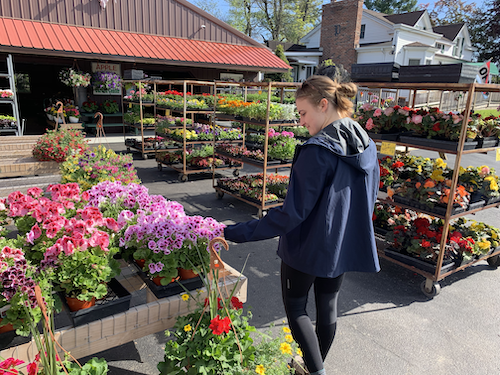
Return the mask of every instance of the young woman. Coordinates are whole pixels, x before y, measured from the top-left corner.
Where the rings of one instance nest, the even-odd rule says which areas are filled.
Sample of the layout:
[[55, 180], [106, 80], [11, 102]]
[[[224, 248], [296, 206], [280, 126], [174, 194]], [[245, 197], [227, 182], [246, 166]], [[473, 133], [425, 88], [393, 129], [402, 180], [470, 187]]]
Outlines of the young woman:
[[[376, 146], [357, 122], [351, 119], [353, 105], [349, 98], [355, 96], [357, 88], [353, 83], [340, 84], [325, 76], [312, 76], [305, 81], [296, 93], [296, 103], [301, 125], [307, 128], [312, 137], [301, 146], [297, 147], [290, 176], [290, 182], [286, 198], [282, 207], [271, 210], [261, 219], [229, 226], [225, 229], [225, 238], [235, 242], [255, 241], [280, 236], [278, 254], [282, 260], [281, 271], [282, 294], [286, 313], [294, 338], [303, 351], [305, 364], [310, 374], [326, 374], [323, 363], [335, 336], [337, 315], [337, 299], [344, 273], [349, 271], [368, 272], [379, 272], [379, 266], [372, 223], [372, 215], [379, 185], [379, 169]], [[308, 292], [313, 285], [314, 289], [317, 315], [315, 329], [306, 311]]]

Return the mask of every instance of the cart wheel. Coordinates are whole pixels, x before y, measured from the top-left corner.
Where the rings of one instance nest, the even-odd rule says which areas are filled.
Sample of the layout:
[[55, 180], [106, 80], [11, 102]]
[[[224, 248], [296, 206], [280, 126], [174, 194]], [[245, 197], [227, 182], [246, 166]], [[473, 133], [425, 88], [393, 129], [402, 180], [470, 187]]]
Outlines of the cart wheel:
[[490, 267], [498, 268], [500, 265], [500, 255], [495, 255], [495, 256], [488, 258], [487, 261]]
[[267, 211], [265, 210], [261, 210], [263, 209], [259, 208], [258, 213], [258, 218], [260, 219], [267, 214]]
[[159, 162], [157, 166], [159, 171], [162, 171], [162, 164], [160, 163]]
[[435, 282], [432, 282], [432, 286], [430, 290], [427, 290], [426, 285], [426, 281], [428, 280], [424, 280], [421, 284], [421, 290], [424, 294], [426, 296], [430, 298], [432, 298], [436, 296], [440, 293], [441, 288], [439, 283]]
[[143, 154], [143, 159], [146, 160], [148, 159], [148, 155], [147, 154]]
[[236, 177], [240, 176], [238, 175], [240, 174], [238, 169], [235, 169], [233, 172], [233, 176]]
[[179, 174], [179, 178], [178, 176], [179, 181], [183, 182], [187, 182], [188, 180], [188, 176], [184, 174], [180, 173], [182, 174]]
[[217, 199], [221, 200], [223, 198], [224, 194], [224, 192], [220, 191], [216, 191], [216, 193]]

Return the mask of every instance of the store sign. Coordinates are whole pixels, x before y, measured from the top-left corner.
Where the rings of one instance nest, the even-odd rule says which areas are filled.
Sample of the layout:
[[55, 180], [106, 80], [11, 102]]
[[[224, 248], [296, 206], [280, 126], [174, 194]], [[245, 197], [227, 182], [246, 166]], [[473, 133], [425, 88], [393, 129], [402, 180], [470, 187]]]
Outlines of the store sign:
[[93, 91], [94, 95], [121, 95], [122, 92], [120, 84], [122, 78], [121, 73], [121, 64], [101, 63], [92, 62], [93, 82], [98, 83], [99, 81], [95, 78], [97, 77], [101, 78], [101, 82], [107, 86], [106, 88], [100, 87], [93, 83]]

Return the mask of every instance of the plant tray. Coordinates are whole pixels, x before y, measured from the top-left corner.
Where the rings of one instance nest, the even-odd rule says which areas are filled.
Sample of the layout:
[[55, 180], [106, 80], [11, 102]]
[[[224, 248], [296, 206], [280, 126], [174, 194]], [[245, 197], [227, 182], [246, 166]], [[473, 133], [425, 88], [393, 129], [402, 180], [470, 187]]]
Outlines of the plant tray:
[[488, 137], [486, 138], [480, 138], [478, 147], [481, 148], [489, 148], [498, 146], [499, 142], [499, 138], [495, 137]]
[[[437, 149], [447, 150], [452, 151], [458, 151], [458, 142], [425, 138], [408, 136], [403, 136], [403, 134], [400, 138], [400, 142], [410, 145], [418, 146], [431, 147]], [[476, 149], [478, 145], [478, 141], [466, 141], [464, 143], [463, 150], [469, 150]]]
[[[389, 248], [384, 250], [385, 255], [391, 258], [399, 261], [407, 265], [412, 266], [418, 269], [429, 273], [434, 274], [436, 270], [436, 265], [432, 263], [407, 255], [401, 253], [391, 248]], [[441, 273], [444, 273], [456, 268], [456, 264], [452, 261], [443, 261], [443, 264], [441, 268]]]
[[392, 141], [396, 141], [399, 139], [400, 133], [390, 133], [386, 134], [380, 133], [376, 133], [367, 131], [367, 133], [370, 137], [371, 139], [375, 140]]
[[493, 198], [486, 198], [485, 205], [488, 205], [496, 203], [500, 201], [500, 197], [495, 197]]
[[[269, 125], [273, 125], [286, 124], [290, 125], [295, 124], [296, 126], [297, 122], [296, 120], [269, 120]], [[243, 117], [242, 122], [248, 123], [261, 125], [264, 126], [266, 125], [266, 120], [260, 120]]]
[[[421, 210], [443, 216], [446, 214], [447, 206], [436, 205], [432, 208], [423, 203], [410, 198], [402, 197], [398, 195], [394, 195], [393, 198], [395, 202], [403, 204], [416, 209]], [[451, 215], [459, 214], [466, 210], [456, 203], [452, 209]]]
[[390, 231], [388, 230], [383, 228], [377, 227], [374, 226], [374, 230], [375, 234], [378, 234], [380, 236], [385, 237], [385, 235]]
[[131, 295], [120, 283], [120, 282], [113, 278], [108, 284], [108, 294], [104, 299], [96, 301], [96, 305], [87, 309], [71, 312], [66, 304], [64, 296], [60, 293], [60, 297], [63, 303], [63, 312], [66, 312], [71, 318], [74, 327], [80, 326], [115, 314], [127, 311], [130, 307]]
[[180, 280], [176, 281], [164, 286], [157, 286], [142, 270], [135, 262], [132, 262], [136, 267], [138, 269], [138, 273], [141, 278], [147, 285], [149, 289], [153, 292], [155, 296], [159, 299], [167, 297], [185, 292], [185, 288], [190, 291], [204, 287], [203, 281], [200, 276], [198, 276], [192, 279], [184, 280]]
[[[251, 163], [256, 164], [262, 166], [264, 166], [264, 161], [245, 157], [241, 157], [243, 162]], [[268, 158], [267, 165], [268, 166], [277, 165], [281, 164], [281, 160], [269, 160]]]

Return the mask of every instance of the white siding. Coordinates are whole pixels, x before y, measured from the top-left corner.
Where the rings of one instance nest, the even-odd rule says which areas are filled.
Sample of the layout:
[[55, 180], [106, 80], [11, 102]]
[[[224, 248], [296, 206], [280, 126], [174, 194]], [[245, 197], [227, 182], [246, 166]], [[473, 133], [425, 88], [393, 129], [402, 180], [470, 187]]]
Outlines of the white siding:
[[385, 54], [381, 51], [372, 51], [368, 52], [358, 52], [357, 57], [357, 64], [372, 63], [391, 62], [393, 61], [393, 57], [394, 56], [389, 53], [385, 53]]
[[304, 45], [308, 48], [319, 48], [320, 46], [321, 31], [321, 27], [317, 27], [317, 29], [312, 31], [306, 38], [301, 39], [299, 43]]
[[382, 21], [374, 20], [373, 17], [365, 14], [363, 14], [361, 24], [365, 26], [365, 37], [362, 39], [360, 39], [360, 44], [371, 43], [383, 42], [390, 41], [392, 37], [391, 33], [393, 32], [391, 27], [388, 25], [384, 25]]

